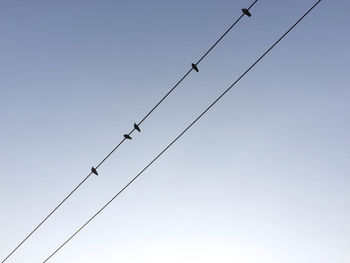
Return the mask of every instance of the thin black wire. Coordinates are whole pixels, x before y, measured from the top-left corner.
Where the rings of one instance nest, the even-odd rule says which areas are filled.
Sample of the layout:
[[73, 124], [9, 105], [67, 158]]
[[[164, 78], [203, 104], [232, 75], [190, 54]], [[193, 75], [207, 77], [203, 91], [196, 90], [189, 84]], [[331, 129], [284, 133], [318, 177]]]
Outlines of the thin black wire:
[[[58, 208], [86, 181], [93, 173], [91, 172], [62, 200], [36, 227], [35, 227], [33, 231], [28, 234], [11, 252], [2, 262], [3, 263], [31, 236]], [[139, 127], [149, 116], [175, 89], [191, 72], [193, 69], [192, 67], [162, 98], [145, 116], [138, 124]], [[209, 49], [198, 61], [196, 64], [197, 66], [211, 51], [225, 36], [242, 18], [244, 15], [242, 14], [225, 32]], [[97, 169], [115, 152], [126, 139], [124, 138], [95, 168]], [[248, 10], [252, 8], [258, 0], [256, 0], [249, 6]], [[135, 131], [134, 127], [127, 135], [131, 135]]]
[[98, 215], [117, 197], [128, 187], [147, 169], [165, 152], [184, 134], [210, 109], [237, 83], [266, 55], [290, 32], [296, 25], [316, 7], [322, 0], [318, 0], [305, 14], [278, 39], [270, 48], [251, 65], [234, 83], [230, 86], [211, 104], [184, 130], [164, 149], [145, 167], [130, 181], [111, 199], [96, 213], [85, 223], [72, 235], [61, 245], [47, 258], [42, 262], [45, 263], [64, 246], [76, 235], [88, 224]]

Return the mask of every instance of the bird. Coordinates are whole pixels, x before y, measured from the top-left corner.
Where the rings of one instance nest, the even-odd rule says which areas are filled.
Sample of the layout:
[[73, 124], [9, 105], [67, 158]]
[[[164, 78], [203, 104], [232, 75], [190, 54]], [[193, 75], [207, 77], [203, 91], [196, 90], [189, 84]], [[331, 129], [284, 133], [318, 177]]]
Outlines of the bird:
[[124, 138], [127, 139], [133, 140], [132, 139], [132, 137], [127, 134], [124, 134]]
[[134, 124], [134, 128], [139, 132], [141, 132], [141, 130], [137, 124], [135, 122]]
[[97, 170], [93, 167], [92, 166], [91, 171], [93, 174], [98, 175], [98, 174]]
[[249, 16], [247, 17], [251, 17], [251, 14], [248, 9], [244, 8], [245, 9], [242, 9], [243, 14]]
[[193, 69], [197, 72], [199, 72], [199, 70], [197, 66], [195, 66], [197, 65], [192, 63], [192, 69]]

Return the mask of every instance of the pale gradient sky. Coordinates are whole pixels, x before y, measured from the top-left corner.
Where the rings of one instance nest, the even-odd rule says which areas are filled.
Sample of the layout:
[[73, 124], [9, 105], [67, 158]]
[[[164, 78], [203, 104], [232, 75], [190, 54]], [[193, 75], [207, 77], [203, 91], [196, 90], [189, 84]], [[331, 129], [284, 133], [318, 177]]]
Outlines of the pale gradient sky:
[[[350, 263], [350, 91], [349, 87], [350, 3], [344, 0], [324, 1], [199, 122], [163, 156], [132, 186], [53, 258], [51, 262], [158, 263], [162, 262], [279, 263]], [[4, 258], [63, 197], [88, 174], [91, 166], [96, 165], [151, 108], [228, 27], [253, 0], [221, 1], [31, 1], [5, 0], [0, 3], [0, 118], [1, 126], [0, 149], [1, 166], [0, 203], [0, 259]], [[253, 16], [244, 18], [199, 66], [200, 73], [193, 72], [169, 98], [142, 124], [142, 134], [134, 133], [133, 141], [127, 141], [99, 170], [100, 176], [91, 178], [7, 262], [33, 263], [41, 262], [151, 160], [316, 1], [310, 0], [259, 0], [252, 10]]]

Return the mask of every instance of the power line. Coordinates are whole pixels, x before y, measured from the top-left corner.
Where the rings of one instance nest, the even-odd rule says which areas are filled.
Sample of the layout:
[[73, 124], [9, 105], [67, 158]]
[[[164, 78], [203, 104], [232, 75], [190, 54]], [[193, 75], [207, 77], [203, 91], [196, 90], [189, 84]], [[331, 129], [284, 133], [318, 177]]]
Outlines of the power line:
[[210, 109], [237, 83], [264, 57], [289, 33], [293, 28], [319, 4], [323, 0], [319, 0], [292, 26], [262, 55], [229, 87], [211, 104], [186, 128], [167, 146], [149, 163], [130, 181], [112, 198], [96, 213], [87, 221], [72, 235], [53, 252], [50, 256], [46, 258], [43, 262], [44, 263], [46, 262], [62, 248], [76, 235], [96, 217], [116, 198], [127, 188], [146, 170], [164, 153], [183, 135]]
[[[40, 227], [73, 193], [84, 184], [87, 179], [93, 174], [99, 175], [96, 170], [116, 151], [126, 139], [131, 139], [130, 135], [136, 130], [140, 131], [139, 127], [149, 116], [176, 88], [193, 70], [198, 71], [197, 65], [209, 54], [212, 50], [226, 35], [243, 17], [245, 15], [244, 11], [241, 16], [228, 28], [225, 32], [208, 50], [196, 63], [192, 65], [191, 69], [169, 90], [155, 105], [143, 118], [138, 124], [134, 123], [134, 128], [127, 134], [125, 134], [123, 140], [115, 146], [111, 152], [95, 167], [91, 167], [91, 172], [66, 196], [38, 225], [10, 252], [2, 262], [3, 263]], [[246, 9], [249, 10], [255, 5], [258, 0], [256, 0]]]

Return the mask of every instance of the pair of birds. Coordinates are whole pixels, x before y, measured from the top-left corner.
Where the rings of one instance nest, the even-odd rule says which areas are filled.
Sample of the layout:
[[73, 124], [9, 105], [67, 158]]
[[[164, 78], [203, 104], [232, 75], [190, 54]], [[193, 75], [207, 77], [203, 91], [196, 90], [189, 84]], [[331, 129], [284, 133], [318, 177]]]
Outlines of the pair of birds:
[[[251, 14], [248, 9], [244, 8], [242, 9], [241, 9], [243, 14], [249, 16], [247, 17], [251, 17]], [[193, 70], [196, 70], [194, 71], [199, 72], [199, 70], [197, 66], [197, 65], [192, 63], [191, 65]], [[138, 131], [139, 132], [141, 132], [141, 130], [137, 124], [135, 122], [134, 124], [134, 129]], [[91, 170], [92, 173], [96, 175], [98, 175], [98, 173], [96, 169], [97, 168], [92, 167]], [[132, 138], [129, 134], [125, 134], [123, 135], [125, 139], [133, 140], [132, 139]]]
[[[141, 130], [137, 124], [135, 122], [134, 124], [134, 129], [138, 131], [139, 132], [141, 132]], [[132, 140], [132, 138], [129, 134], [125, 134], [123, 135], [125, 139], [129, 139]]]
[[[251, 17], [251, 14], [248, 9], [244, 8], [242, 9], [241, 9], [243, 14], [249, 16], [247, 17]], [[193, 70], [196, 70], [194, 71], [199, 72], [199, 70], [197, 66], [197, 65], [192, 63], [191, 65]]]

